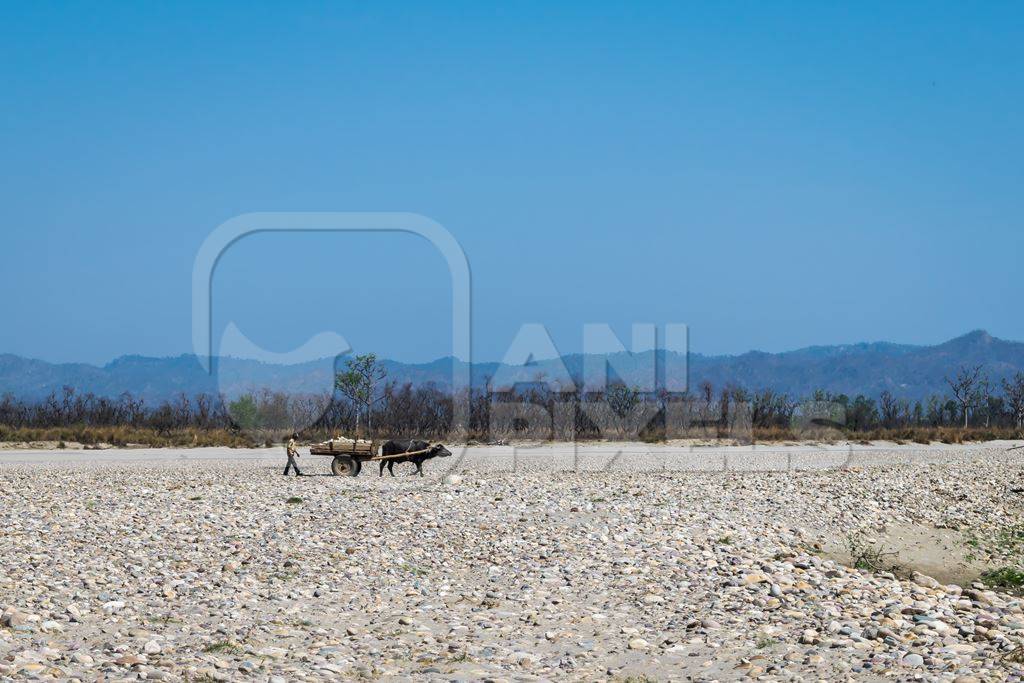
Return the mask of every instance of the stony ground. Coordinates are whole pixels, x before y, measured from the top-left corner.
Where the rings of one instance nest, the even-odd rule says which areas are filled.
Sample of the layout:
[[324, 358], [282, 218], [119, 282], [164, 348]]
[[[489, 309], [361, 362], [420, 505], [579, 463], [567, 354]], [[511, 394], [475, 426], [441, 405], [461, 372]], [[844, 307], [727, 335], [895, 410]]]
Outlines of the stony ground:
[[60, 463], [58, 459], [0, 463], [0, 680], [30, 678], [294, 681], [344, 678], [446, 680], [729, 680], [745, 677], [786, 680], [998, 680], [1024, 677], [1024, 600], [977, 584], [943, 585], [923, 575], [898, 576], [854, 569], [827, 558], [819, 548], [850, 533], [881, 534], [892, 524], [939, 527], [984, 535], [1020, 517], [1024, 468], [1014, 460], [974, 451], [958, 461], [795, 472], [551, 471], [499, 472], [474, 463], [457, 476], [417, 478], [329, 477], [326, 459], [301, 462], [320, 476], [283, 479], [276, 461], [204, 458]]

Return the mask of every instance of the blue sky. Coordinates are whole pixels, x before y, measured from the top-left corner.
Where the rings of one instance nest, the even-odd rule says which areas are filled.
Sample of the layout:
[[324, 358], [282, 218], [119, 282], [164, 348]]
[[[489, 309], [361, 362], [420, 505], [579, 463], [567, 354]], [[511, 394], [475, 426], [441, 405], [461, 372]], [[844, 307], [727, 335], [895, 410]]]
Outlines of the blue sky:
[[[8, 3], [0, 11], [0, 207], [4, 252], [0, 283], [7, 295], [0, 350], [49, 360], [105, 362], [121, 354], [170, 355], [191, 351], [191, 269], [203, 239], [224, 220], [249, 211], [411, 211], [439, 221], [462, 243], [472, 267], [474, 358], [499, 359], [524, 323], [544, 323], [562, 352], [580, 351], [583, 323], [607, 322], [627, 341], [632, 322], [686, 323], [695, 352], [729, 353], [870, 340], [935, 343], [979, 327], [1003, 338], [1024, 339], [1021, 294], [1024, 73], [1024, 8], [1018, 3], [514, 3], [497, 7], [468, 3], [358, 3]], [[418, 362], [450, 353], [450, 286], [443, 260], [422, 240], [411, 236], [259, 235], [243, 239], [223, 256], [214, 280], [215, 336], [230, 321], [266, 350], [287, 352], [325, 329], [343, 334], [355, 349]]]

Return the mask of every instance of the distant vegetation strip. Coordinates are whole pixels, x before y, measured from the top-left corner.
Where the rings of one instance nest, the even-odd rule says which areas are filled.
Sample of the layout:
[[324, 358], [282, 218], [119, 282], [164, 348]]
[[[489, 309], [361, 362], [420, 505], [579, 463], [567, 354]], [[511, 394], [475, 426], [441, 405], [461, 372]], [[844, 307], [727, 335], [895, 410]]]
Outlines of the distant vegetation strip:
[[618, 383], [601, 392], [555, 392], [541, 384], [524, 385], [512, 391], [477, 390], [459, 397], [470, 405], [468, 424], [452, 426], [454, 397], [439, 388], [388, 383], [370, 393], [347, 391], [342, 380], [336, 393], [296, 394], [267, 390], [246, 394], [231, 402], [205, 393], [151, 405], [127, 393], [114, 400], [67, 388], [40, 401], [23, 401], [9, 394], [0, 398], [0, 441], [162, 446], [249, 446], [276, 443], [294, 430], [307, 442], [345, 433], [374, 438], [412, 437], [481, 442], [504, 440], [634, 440], [657, 442], [676, 438], [740, 443], [803, 440], [888, 440], [924, 443], [1024, 438], [1024, 372], [994, 387], [988, 383], [982, 367], [964, 367], [948, 379], [949, 393], [911, 402], [885, 391], [878, 397], [835, 395], [821, 390], [801, 400], [767, 389], [753, 392], [734, 386], [715, 387], [704, 381], [696, 391], [674, 396], [663, 392], [641, 392]]

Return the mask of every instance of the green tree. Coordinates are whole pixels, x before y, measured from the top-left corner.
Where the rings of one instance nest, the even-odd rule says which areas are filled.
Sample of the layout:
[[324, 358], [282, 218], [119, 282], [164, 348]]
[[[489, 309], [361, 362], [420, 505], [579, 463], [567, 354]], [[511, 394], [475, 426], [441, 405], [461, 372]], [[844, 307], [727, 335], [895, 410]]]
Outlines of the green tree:
[[924, 420], [924, 409], [920, 400], [915, 402], [912, 415], [912, 421], [914, 426], [917, 427], [922, 425]]
[[879, 416], [876, 405], [874, 400], [861, 395], [857, 395], [847, 410], [847, 425], [853, 431], [868, 431], [876, 427], [879, 421]]
[[258, 423], [258, 406], [253, 396], [249, 394], [245, 394], [229, 404], [229, 411], [232, 418], [239, 427], [243, 430], [252, 430], [256, 428]]
[[386, 370], [378, 362], [375, 354], [371, 353], [356, 356], [348, 360], [346, 371], [338, 374], [335, 379], [335, 388], [355, 404], [356, 408], [356, 437], [359, 437], [360, 412], [365, 412], [368, 432], [372, 430], [372, 405], [382, 399], [383, 395], [377, 397], [377, 388], [386, 376]]

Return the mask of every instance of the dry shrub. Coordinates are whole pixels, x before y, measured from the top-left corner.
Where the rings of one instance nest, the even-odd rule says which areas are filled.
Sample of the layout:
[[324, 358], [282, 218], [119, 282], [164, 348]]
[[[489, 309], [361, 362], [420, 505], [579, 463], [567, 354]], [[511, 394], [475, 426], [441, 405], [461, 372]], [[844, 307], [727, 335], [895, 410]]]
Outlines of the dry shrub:
[[124, 426], [112, 426], [96, 427], [80, 425], [42, 428], [25, 427], [13, 428], [0, 424], [0, 442], [75, 442], [87, 445], [108, 444], [121, 447], [131, 444], [153, 447], [199, 447], [216, 446], [247, 447], [259, 442], [238, 432], [221, 429], [158, 431], [152, 428]]

